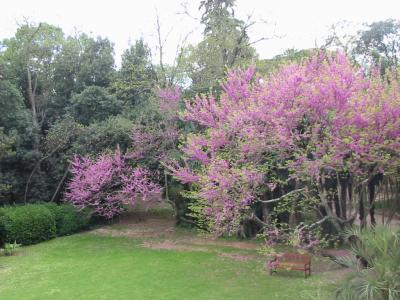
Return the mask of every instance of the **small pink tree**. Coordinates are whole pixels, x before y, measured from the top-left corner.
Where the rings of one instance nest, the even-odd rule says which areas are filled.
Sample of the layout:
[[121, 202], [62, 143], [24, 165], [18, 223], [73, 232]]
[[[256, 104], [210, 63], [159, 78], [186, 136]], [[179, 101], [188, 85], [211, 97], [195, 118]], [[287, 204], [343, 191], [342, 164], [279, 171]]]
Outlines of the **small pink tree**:
[[65, 195], [65, 200], [79, 208], [91, 208], [95, 214], [109, 219], [123, 212], [123, 204], [133, 204], [138, 198], [142, 201], [148, 201], [156, 194], [160, 193], [161, 189], [157, 184], [152, 181], [148, 170], [141, 168], [133, 168], [128, 165], [125, 158], [118, 149], [115, 153], [110, 155], [104, 154], [94, 160], [87, 157], [82, 157], [76, 156], [72, 162], [71, 167], [71, 172], [73, 176], [67, 187], [67, 191]]

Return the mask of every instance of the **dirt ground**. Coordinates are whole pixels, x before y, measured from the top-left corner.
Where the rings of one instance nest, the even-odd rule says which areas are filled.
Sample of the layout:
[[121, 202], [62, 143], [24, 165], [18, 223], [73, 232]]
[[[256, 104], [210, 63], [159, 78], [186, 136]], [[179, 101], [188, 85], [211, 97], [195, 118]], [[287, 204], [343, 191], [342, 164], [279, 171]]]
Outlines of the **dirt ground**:
[[[239, 261], [245, 261], [256, 260], [262, 262], [266, 260], [258, 251], [262, 246], [262, 242], [258, 241], [217, 239], [211, 236], [204, 235], [193, 230], [186, 230], [175, 226], [176, 222], [173, 216], [163, 215], [148, 215], [141, 213], [129, 212], [114, 223], [93, 230], [88, 233], [93, 234], [117, 237], [126, 237], [138, 239], [141, 243], [142, 247], [153, 249], [184, 251], [213, 252], [223, 258]], [[334, 262], [330, 259], [316, 254], [312, 259], [312, 272], [315, 274], [326, 272], [329, 280], [335, 281], [343, 277], [348, 271]], [[340, 255], [347, 253], [336, 253]]]
[[[375, 218], [377, 225], [386, 224], [388, 220], [388, 217], [393, 213], [387, 210], [377, 209], [375, 212]], [[389, 226], [395, 229], [400, 229], [400, 215], [396, 213], [395, 213], [392, 218], [389, 224]], [[355, 224], [359, 225], [360, 223], [358, 217], [355, 221]], [[368, 214], [367, 219], [367, 224], [370, 224], [370, 217]]]

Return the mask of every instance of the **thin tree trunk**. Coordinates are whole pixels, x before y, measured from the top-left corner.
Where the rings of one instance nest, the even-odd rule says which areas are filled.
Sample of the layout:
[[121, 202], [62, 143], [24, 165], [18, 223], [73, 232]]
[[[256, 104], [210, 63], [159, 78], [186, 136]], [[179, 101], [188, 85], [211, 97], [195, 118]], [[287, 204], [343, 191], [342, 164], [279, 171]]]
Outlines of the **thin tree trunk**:
[[37, 162], [30, 175], [28, 178], [25, 188], [24, 198], [24, 202], [25, 204], [27, 200], [28, 188], [29, 190], [29, 185], [34, 174], [38, 168], [40, 168], [41, 163], [46, 159], [51, 156], [58, 151], [61, 147], [61, 145], [59, 145], [51, 152], [47, 155], [43, 157]]
[[366, 226], [366, 222], [365, 205], [366, 195], [365, 191], [365, 187], [363, 184], [360, 188], [359, 195], [359, 219], [361, 228], [365, 228]]
[[368, 185], [369, 201], [370, 206], [369, 209], [369, 213], [370, 217], [371, 225], [375, 226], [376, 225], [375, 212], [375, 181], [373, 180], [374, 181], [370, 181]]
[[341, 232], [342, 228], [342, 224], [338, 221], [338, 217], [335, 216], [332, 211], [331, 206], [328, 202], [328, 197], [326, 187], [326, 183], [325, 178], [322, 174], [321, 178], [320, 183], [318, 186], [318, 191], [321, 201], [321, 203], [325, 210], [327, 215], [327, 217], [332, 219], [332, 223], [338, 232]]
[[59, 193], [59, 191], [60, 191], [63, 184], [68, 175], [70, 164], [69, 164], [64, 173], [63, 176], [58, 184], [58, 185], [55, 192], [54, 193], [50, 201], [53, 202], [54, 202], [54, 201]]
[[268, 204], [263, 204], [263, 203], [261, 204], [262, 210], [262, 219], [265, 223], [269, 223], [270, 221], [270, 208]]
[[341, 213], [342, 211], [340, 206], [339, 195], [336, 190], [336, 192], [333, 196], [333, 201], [335, 208], [336, 216], [340, 218], [342, 218], [342, 214]]
[[32, 113], [32, 119], [33, 125], [35, 128], [36, 130], [38, 127], [38, 123], [36, 99], [35, 95], [36, 89], [36, 82], [34, 85], [32, 82], [32, 76], [28, 65], [26, 68], [27, 69], [27, 73], [28, 87], [27, 89], [29, 102], [31, 107]]
[[347, 196], [348, 192], [347, 189], [348, 189], [347, 178], [341, 178], [339, 175], [338, 177], [338, 190], [339, 202], [341, 213], [341, 218], [346, 219], [347, 219]]
[[165, 70], [163, 62], [163, 53], [164, 55], [163, 48], [164, 42], [162, 41], [161, 30], [160, 21], [158, 13], [157, 14], [156, 22], [157, 24], [157, 31], [159, 51], [159, 63], [161, 72], [163, 79], [162, 77], [163, 83], [163, 85], [164, 87], [167, 83], [167, 79]]

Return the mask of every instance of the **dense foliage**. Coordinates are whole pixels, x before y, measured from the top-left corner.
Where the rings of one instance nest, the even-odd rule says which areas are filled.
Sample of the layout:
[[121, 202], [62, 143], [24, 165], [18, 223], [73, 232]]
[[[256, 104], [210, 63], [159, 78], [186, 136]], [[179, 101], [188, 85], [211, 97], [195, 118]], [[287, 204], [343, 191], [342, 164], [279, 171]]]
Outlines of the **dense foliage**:
[[5, 207], [0, 209], [0, 238], [2, 243], [11, 243], [15, 242], [25, 245], [33, 244], [53, 238], [56, 236], [56, 225], [54, 215], [43, 205], [32, 204], [30, 205]]
[[33, 244], [53, 238], [57, 236], [69, 235], [88, 228], [92, 221], [92, 212], [88, 209], [79, 210], [69, 204], [64, 204], [58, 205], [55, 203], [39, 203], [13, 206], [7, 206], [0, 209], [0, 244], [17, 242], [24, 245]]
[[53, 215], [55, 219], [56, 227], [56, 232], [57, 236], [69, 235], [83, 230], [88, 228], [91, 223], [92, 212], [88, 209], [79, 210], [69, 204], [64, 204], [58, 205], [55, 203], [43, 203], [43, 205], [49, 209]]
[[400, 254], [398, 250], [400, 246], [400, 232], [394, 230], [386, 226], [377, 226], [370, 230], [364, 230], [354, 229], [347, 232], [347, 236], [352, 242], [351, 253], [351, 257], [339, 257], [338, 262], [351, 268], [352, 271], [343, 282], [336, 294], [337, 299], [400, 299]]

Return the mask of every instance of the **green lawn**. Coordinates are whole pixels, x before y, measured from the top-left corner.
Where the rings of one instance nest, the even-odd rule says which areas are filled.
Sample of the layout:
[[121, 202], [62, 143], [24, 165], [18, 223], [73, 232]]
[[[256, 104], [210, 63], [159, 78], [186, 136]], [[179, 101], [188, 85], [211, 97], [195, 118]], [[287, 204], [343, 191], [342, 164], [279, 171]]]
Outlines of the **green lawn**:
[[228, 251], [228, 247], [211, 246], [210, 251], [185, 251], [148, 249], [140, 245], [143, 240], [124, 237], [113, 237], [85, 233], [59, 238], [36, 245], [22, 248], [17, 256], [7, 257], [0, 257], [0, 299], [115, 299], [269, 299], [327, 299], [332, 287], [322, 275], [317, 275], [304, 279], [300, 273], [281, 274], [268, 276], [263, 268], [261, 259], [238, 261], [218, 255]]

